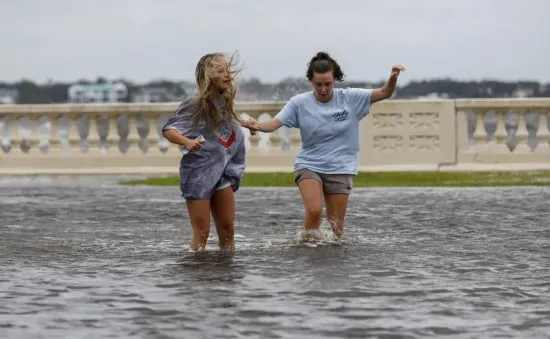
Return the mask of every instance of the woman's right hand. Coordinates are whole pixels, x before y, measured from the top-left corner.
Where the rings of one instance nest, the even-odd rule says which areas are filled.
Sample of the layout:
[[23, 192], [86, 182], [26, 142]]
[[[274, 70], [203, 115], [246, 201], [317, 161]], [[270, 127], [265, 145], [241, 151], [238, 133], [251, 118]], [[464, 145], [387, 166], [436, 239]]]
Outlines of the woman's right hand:
[[186, 149], [191, 152], [193, 152], [198, 151], [202, 149], [202, 145], [204, 142], [204, 140], [189, 139], [185, 144]]

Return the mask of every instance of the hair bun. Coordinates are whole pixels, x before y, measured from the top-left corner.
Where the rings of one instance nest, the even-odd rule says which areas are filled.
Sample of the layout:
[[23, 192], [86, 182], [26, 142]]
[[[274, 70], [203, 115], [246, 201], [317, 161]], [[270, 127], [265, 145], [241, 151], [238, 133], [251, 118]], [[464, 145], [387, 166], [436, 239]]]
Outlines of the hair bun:
[[308, 67], [306, 73], [307, 79], [311, 82], [314, 76], [314, 73], [323, 73], [332, 72], [333, 76], [336, 81], [342, 82], [345, 76], [336, 60], [331, 57], [327, 52], [319, 51], [308, 63]]
[[318, 60], [331, 60], [331, 58], [328, 53], [324, 52], [323, 53], [322, 51], [317, 53], [316, 58]]

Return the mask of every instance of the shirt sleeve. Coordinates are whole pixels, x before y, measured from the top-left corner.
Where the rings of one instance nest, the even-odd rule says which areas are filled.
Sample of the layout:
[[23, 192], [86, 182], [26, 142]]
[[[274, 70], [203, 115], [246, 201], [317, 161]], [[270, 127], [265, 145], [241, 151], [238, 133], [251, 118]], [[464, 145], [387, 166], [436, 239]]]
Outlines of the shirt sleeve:
[[193, 129], [193, 122], [192, 115], [194, 111], [194, 105], [185, 106], [189, 104], [192, 100], [186, 100], [182, 103], [181, 103], [176, 111], [168, 120], [162, 127], [162, 132], [172, 129], [178, 131], [182, 135], [188, 137], [192, 137]]
[[354, 108], [357, 118], [360, 120], [369, 114], [371, 105], [371, 97], [372, 89], [354, 88], [348, 88], [347, 93], [348, 103]]
[[290, 128], [294, 127], [295, 128], [299, 128], [298, 115], [298, 107], [294, 99], [292, 97], [285, 105], [283, 108], [274, 118], [278, 120], [285, 126]]

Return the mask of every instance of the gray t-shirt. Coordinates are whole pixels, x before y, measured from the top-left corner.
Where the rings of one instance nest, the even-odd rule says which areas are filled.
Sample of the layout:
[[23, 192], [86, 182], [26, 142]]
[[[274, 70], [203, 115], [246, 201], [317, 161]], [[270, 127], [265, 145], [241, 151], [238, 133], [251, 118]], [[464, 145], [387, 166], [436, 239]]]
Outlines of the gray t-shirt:
[[[207, 128], [204, 120], [199, 121], [198, 125], [193, 131], [193, 121], [192, 116], [194, 112], [193, 106], [184, 110], [180, 109], [193, 100], [195, 96], [191, 96], [183, 101], [161, 130], [174, 129], [187, 138], [194, 139], [201, 135], [205, 138], [201, 151], [189, 152], [183, 155], [180, 162], [180, 188], [183, 198], [192, 200], [199, 199], [210, 199], [218, 187], [226, 184], [230, 184], [234, 192], [240, 187], [245, 168], [245, 159], [246, 155], [244, 135], [241, 124], [233, 119], [229, 122], [223, 122], [219, 125], [217, 133], [213, 133]], [[216, 100], [215, 104], [220, 105], [220, 100]]]

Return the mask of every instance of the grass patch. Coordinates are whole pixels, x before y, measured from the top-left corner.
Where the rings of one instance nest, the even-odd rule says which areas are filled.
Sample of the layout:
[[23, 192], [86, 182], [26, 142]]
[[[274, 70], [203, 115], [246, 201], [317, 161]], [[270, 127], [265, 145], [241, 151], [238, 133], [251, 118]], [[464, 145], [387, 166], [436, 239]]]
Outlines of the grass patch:
[[[354, 179], [354, 187], [493, 187], [516, 186], [550, 186], [550, 171], [542, 171], [538, 172], [359, 172]], [[245, 173], [242, 186], [247, 187], [295, 187], [293, 173]], [[121, 182], [122, 185], [179, 186], [179, 176], [171, 176], [169, 177], [154, 177], [142, 180], [133, 180]]]

